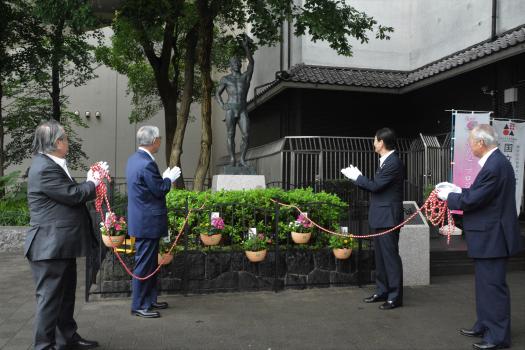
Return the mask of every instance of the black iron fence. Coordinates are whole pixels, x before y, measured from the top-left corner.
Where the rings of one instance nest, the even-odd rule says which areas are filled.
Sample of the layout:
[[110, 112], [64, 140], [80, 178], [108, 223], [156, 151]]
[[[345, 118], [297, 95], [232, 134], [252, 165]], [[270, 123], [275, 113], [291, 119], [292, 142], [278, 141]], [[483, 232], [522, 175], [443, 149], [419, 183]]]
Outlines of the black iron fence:
[[[224, 291], [271, 290], [277, 291], [287, 288], [302, 288], [368, 284], [373, 281], [373, 248], [370, 241], [361, 239], [355, 241], [355, 246], [349, 260], [337, 260], [328, 246], [329, 235], [314, 228], [311, 240], [307, 244], [299, 245], [292, 242], [286, 228], [295, 218], [298, 212], [272, 203], [266, 207], [254, 207], [244, 203], [221, 203], [208, 206], [202, 209], [186, 207], [177, 209], [169, 213], [172, 231], [191, 210], [190, 219], [176, 248], [173, 261], [161, 268], [158, 281], [158, 289], [165, 293], [204, 293]], [[86, 301], [92, 295], [130, 295], [131, 278], [125, 271], [113, 252], [101, 244], [86, 260]], [[352, 201], [348, 207], [336, 207], [320, 203], [310, 203], [302, 206], [302, 210], [307, 211], [310, 218], [333, 230], [335, 224], [339, 227], [347, 227], [350, 233], [368, 234], [367, 211], [367, 202]], [[250, 227], [259, 227], [258, 233], [263, 233], [269, 240], [266, 257], [262, 262], [252, 263], [246, 257], [241, 243], [248, 238]], [[210, 223], [205, 222], [212, 212], [218, 212], [226, 226], [222, 240], [218, 246], [205, 247], [199, 237], [199, 228]], [[128, 245], [119, 249], [124, 262], [132, 269], [134, 258], [133, 248], [128, 240]], [[94, 222], [100, 222], [100, 218], [94, 216]], [[172, 240], [175, 232], [170, 233]]]

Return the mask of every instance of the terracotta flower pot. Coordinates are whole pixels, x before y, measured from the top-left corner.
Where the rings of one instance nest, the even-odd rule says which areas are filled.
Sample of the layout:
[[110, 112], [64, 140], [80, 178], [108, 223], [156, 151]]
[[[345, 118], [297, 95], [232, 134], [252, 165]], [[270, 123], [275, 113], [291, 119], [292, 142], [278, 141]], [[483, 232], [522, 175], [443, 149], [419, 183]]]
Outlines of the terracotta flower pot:
[[267, 250], [265, 248], [264, 250], [258, 251], [245, 251], [246, 257], [252, 262], [259, 262], [264, 260], [267, 254]]
[[334, 256], [338, 259], [343, 260], [347, 259], [351, 256], [352, 250], [351, 248], [334, 248], [333, 250]]
[[222, 234], [217, 234], [211, 235], [203, 234], [201, 232], [200, 236], [201, 240], [205, 246], [211, 246], [218, 245], [222, 237]]
[[102, 240], [106, 247], [115, 248], [120, 246], [125, 240], [126, 236], [124, 235], [116, 236], [112, 236], [102, 235]]
[[311, 232], [304, 233], [296, 232], [291, 232], [291, 236], [293, 241], [298, 244], [303, 244], [308, 243], [311, 237]]
[[169, 253], [165, 253], [163, 254], [159, 253], [158, 256], [158, 264], [161, 265], [166, 265], [172, 262], [173, 258], [174, 258], [173, 254]]

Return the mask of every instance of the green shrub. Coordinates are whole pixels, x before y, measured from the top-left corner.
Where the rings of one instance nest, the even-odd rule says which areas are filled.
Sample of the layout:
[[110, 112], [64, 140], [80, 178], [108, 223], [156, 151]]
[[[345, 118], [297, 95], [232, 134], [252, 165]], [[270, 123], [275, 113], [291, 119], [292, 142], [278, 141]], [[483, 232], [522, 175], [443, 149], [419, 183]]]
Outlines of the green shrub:
[[[200, 249], [200, 244], [194, 229], [203, 222], [207, 223], [212, 212], [219, 212], [225, 222], [226, 226], [223, 232], [223, 241], [234, 249], [242, 250], [241, 243], [246, 240], [249, 227], [256, 227], [257, 231], [271, 235], [275, 229], [275, 204], [271, 201], [272, 197], [283, 203], [295, 205], [308, 213], [308, 217], [323, 227], [332, 227], [335, 222], [339, 222], [340, 217], [347, 209], [347, 204], [334, 195], [322, 192], [314, 193], [312, 189], [298, 189], [287, 191], [277, 188], [241, 191], [197, 192], [183, 190], [172, 190], [167, 196], [168, 216], [172, 232], [177, 232], [182, 225], [186, 203], [193, 211], [188, 221], [189, 229], [189, 249]], [[279, 216], [279, 231], [278, 244], [286, 244], [289, 233], [288, 223], [297, 219], [298, 211], [292, 208], [280, 207]], [[328, 242], [328, 236], [324, 234], [317, 234], [310, 246], [314, 248], [326, 247]], [[206, 203], [203, 209], [197, 209]]]

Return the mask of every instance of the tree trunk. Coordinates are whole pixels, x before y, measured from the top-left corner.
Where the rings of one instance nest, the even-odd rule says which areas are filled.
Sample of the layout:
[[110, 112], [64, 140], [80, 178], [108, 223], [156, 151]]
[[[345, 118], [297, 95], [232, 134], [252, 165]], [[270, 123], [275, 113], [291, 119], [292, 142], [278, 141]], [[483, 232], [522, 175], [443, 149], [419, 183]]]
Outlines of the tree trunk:
[[170, 157], [173, 141], [174, 143], [175, 132], [178, 127], [177, 122], [177, 96], [171, 95], [168, 100], [166, 104], [164, 104], [165, 116], [165, 150], [166, 162], [170, 167]]
[[[1, 80], [0, 83], [0, 177], [4, 176], [5, 162], [4, 141], [4, 137], [5, 131], [4, 132], [3, 110], [2, 104], [3, 94], [3, 86]], [[0, 188], [0, 197], [4, 196], [3, 195], [3, 188]]]
[[204, 181], [209, 168], [211, 152], [212, 137], [211, 128], [211, 106], [212, 90], [213, 86], [211, 76], [211, 52], [213, 37], [213, 17], [209, 8], [206, 0], [198, 0], [199, 16], [201, 18], [200, 31], [201, 49], [200, 51], [199, 64], [202, 76], [202, 84], [201, 88], [202, 94], [201, 117], [202, 117], [200, 154], [198, 164], [195, 175], [194, 186], [194, 191], [202, 191], [204, 187]]
[[[170, 167], [175, 166], [181, 167], [181, 158], [183, 151], [183, 142], [193, 96], [194, 74], [196, 55], [196, 47], [198, 36], [198, 27], [194, 26], [188, 33], [186, 38], [185, 49], [186, 50], [184, 68], [185, 66], [183, 92], [177, 118], [177, 125], [173, 142], [169, 163]], [[182, 174], [181, 177], [177, 180], [176, 185], [177, 188], [185, 188], [185, 186]]]
[[53, 33], [53, 50], [51, 59], [52, 67], [52, 90], [50, 94], [52, 101], [52, 115], [54, 119], [60, 122], [61, 113], [60, 90], [60, 66], [62, 53], [62, 49], [64, 38], [63, 39], [64, 18], [59, 23]]

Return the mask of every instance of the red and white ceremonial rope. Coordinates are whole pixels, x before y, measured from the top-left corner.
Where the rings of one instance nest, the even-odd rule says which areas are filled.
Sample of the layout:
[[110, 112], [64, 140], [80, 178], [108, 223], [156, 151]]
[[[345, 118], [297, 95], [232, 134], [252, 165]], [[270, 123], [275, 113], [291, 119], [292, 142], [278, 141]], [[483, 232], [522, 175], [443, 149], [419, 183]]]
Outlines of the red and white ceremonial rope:
[[[307, 216], [307, 219], [315, 226], [322, 231], [327, 233], [333, 235], [358, 239], [364, 239], [377, 237], [388, 234], [399, 229], [414, 218], [419, 212], [423, 212], [429, 221], [436, 226], [444, 226], [446, 217], [448, 222], [447, 239], [447, 245], [450, 241], [450, 236], [455, 227], [454, 220], [450, 211], [447, 206], [447, 202], [440, 200], [437, 196], [437, 191], [433, 190], [423, 205], [400, 224], [385, 231], [366, 235], [361, 235], [342, 233], [329, 230], [321, 226]], [[290, 204], [286, 204], [273, 199], [270, 199], [281, 206], [295, 209], [301, 214], [305, 213], [297, 206]]]
[[[98, 171], [100, 175], [100, 182], [96, 189], [96, 196], [95, 205], [96, 211], [100, 213], [102, 221], [105, 225], [105, 219], [102, 208], [103, 203], [105, 202], [108, 212], [111, 212], [111, 208], [107, 196], [107, 187], [103, 179], [105, 179], [109, 182], [111, 182], [111, 178], [108, 172], [97, 163], [91, 166], [92, 172]], [[141, 281], [147, 280], [160, 271], [162, 264], [158, 264], [157, 268], [152, 272], [146, 276], [143, 277], [135, 275], [123, 260], [116, 248], [116, 246], [112, 246], [114, 252], [124, 269], [131, 277]], [[167, 254], [171, 253], [176, 246], [184, 230], [192, 210], [190, 209], [184, 221], [184, 222]], [[205, 203], [198, 209], [199, 211], [204, 207]], [[162, 259], [164, 259], [163, 255]]]
[[[366, 239], [385, 235], [397, 230], [413, 219], [419, 212], [423, 212], [429, 221], [436, 226], [444, 226], [445, 218], [448, 220], [447, 243], [449, 243], [451, 234], [455, 227], [454, 221], [450, 210], [448, 209], [446, 201], [441, 201], [437, 196], [437, 191], [433, 190], [423, 205], [415, 212], [400, 224], [385, 231], [372, 234], [364, 235], [347, 234], [329, 230], [321, 226], [314, 221], [307, 217], [312, 224], [322, 231], [333, 235], [358, 239]], [[105, 218], [103, 212], [102, 206], [105, 202], [108, 211], [111, 212], [111, 208], [107, 196], [107, 186], [103, 180], [105, 179], [111, 183], [111, 178], [108, 172], [97, 163], [91, 166], [93, 172], [97, 171], [100, 175], [100, 182], [96, 189], [96, 196], [95, 205], [96, 211], [100, 214], [102, 221], [105, 225]], [[160, 271], [162, 264], [158, 264], [157, 268], [148, 275], [143, 277], [135, 275], [122, 259], [115, 246], [112, 246], [113, 250], [124, 269], [131, 277], [141, 281], [147, 280]], [[192, 210], [190, 209], [173, 243], [168, 252], [171, 253], [176, 246], [182, 234], [187, 223]], [[296, 209], [300, 214], [305, 214], [300, 208], [291, 204], [287, 204], [271, 199], [274, 202], [282, 206]], [[199, 209], [197, 210], [202, 210], [206, 203], [206, 199]]]

